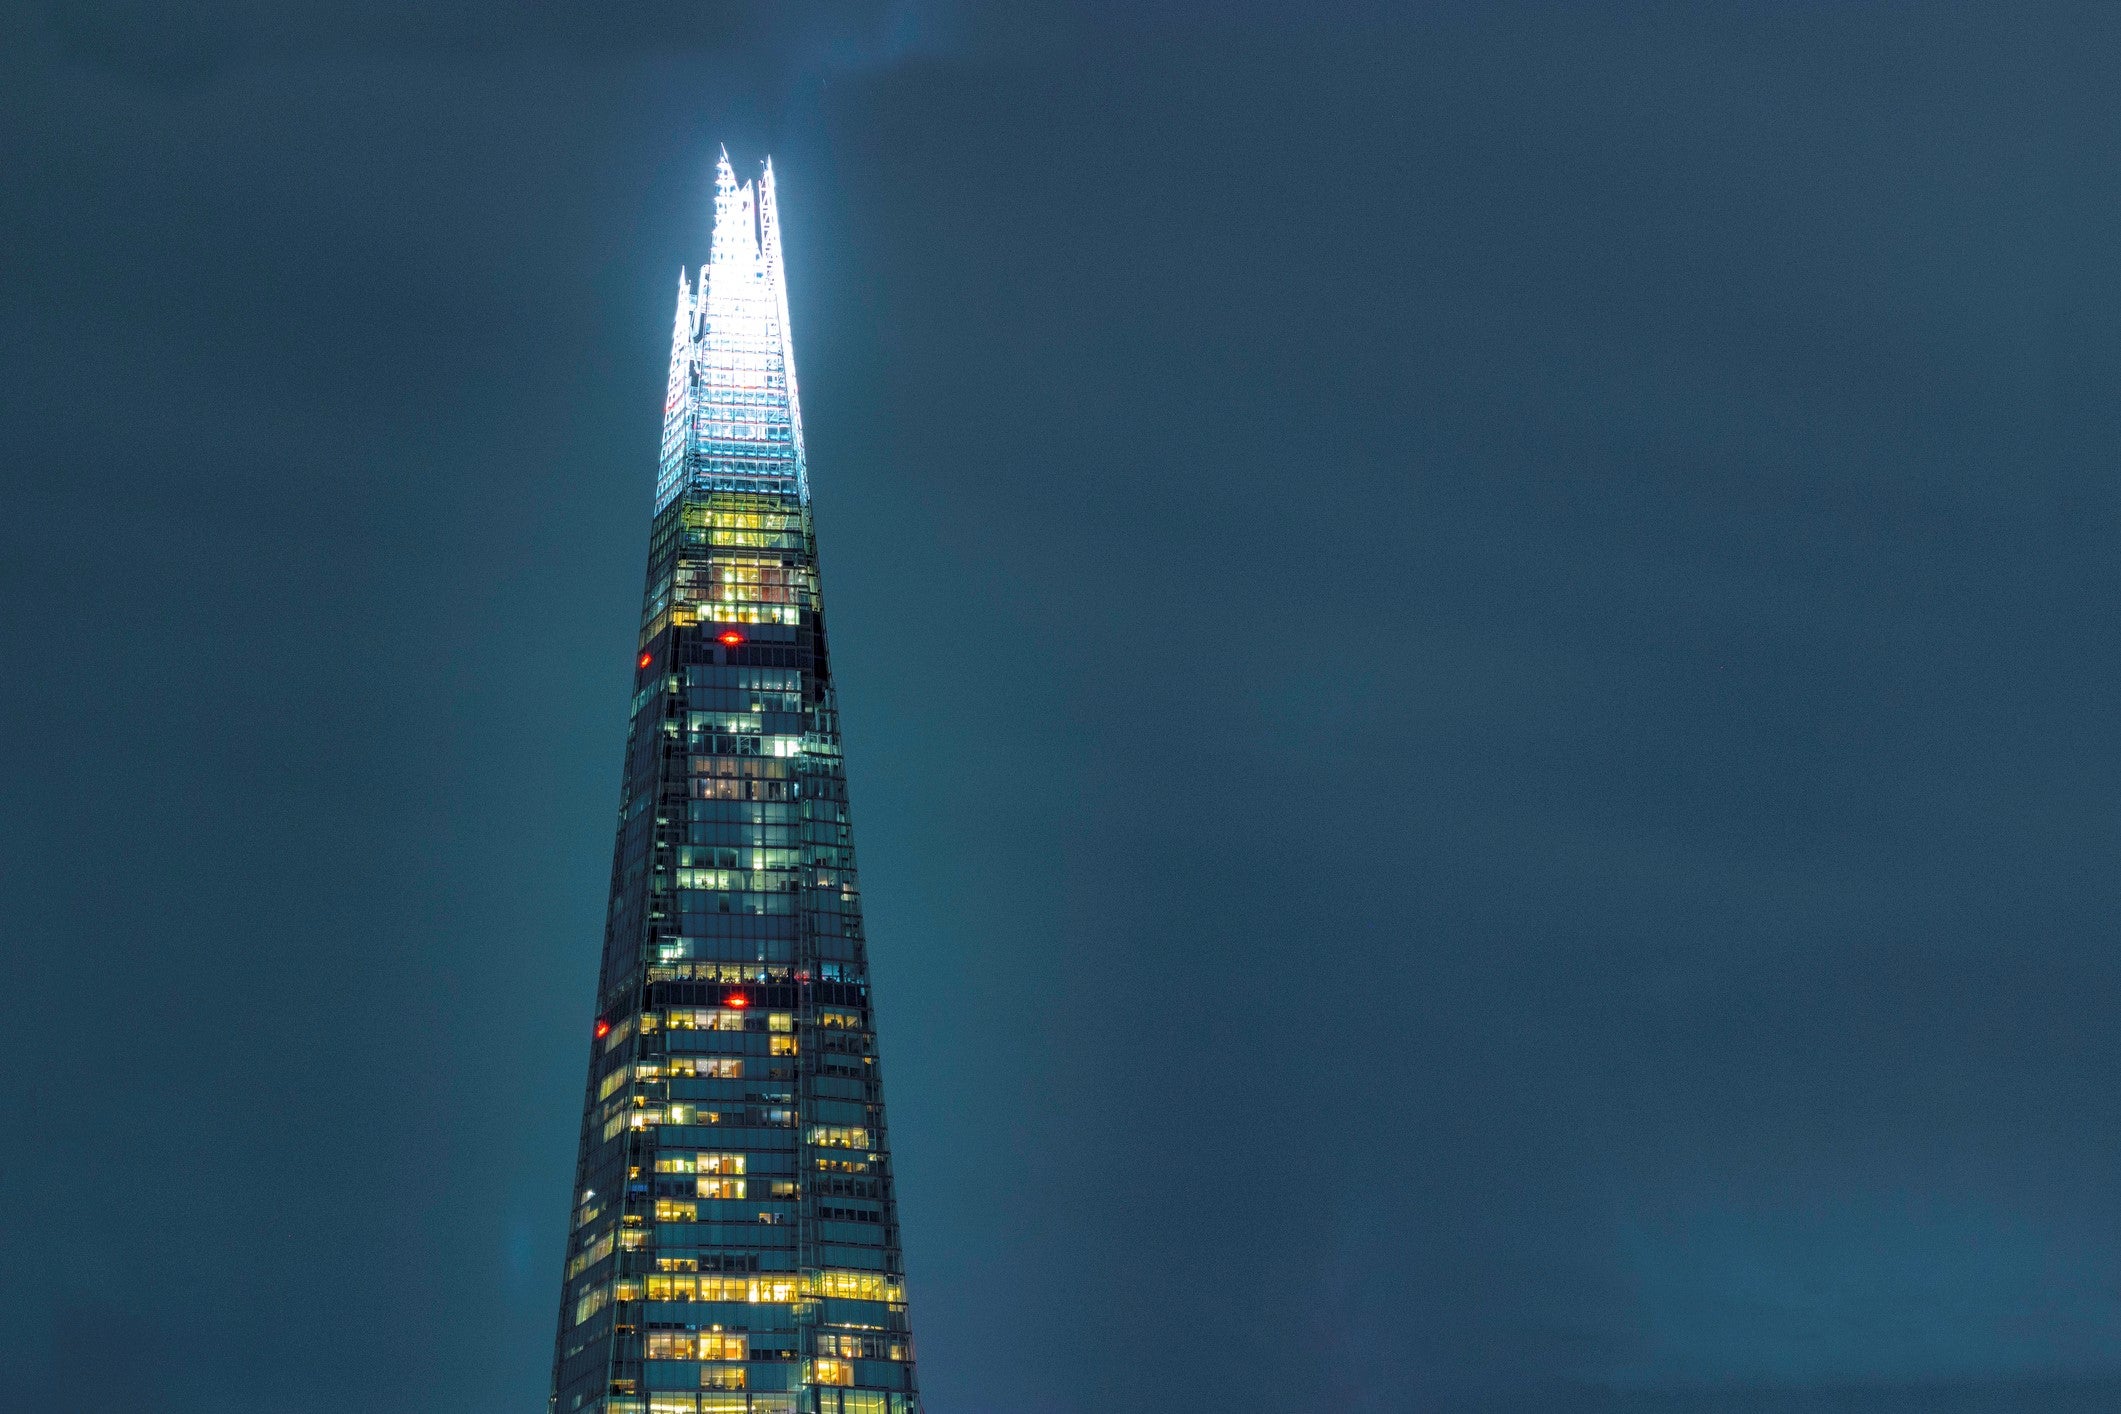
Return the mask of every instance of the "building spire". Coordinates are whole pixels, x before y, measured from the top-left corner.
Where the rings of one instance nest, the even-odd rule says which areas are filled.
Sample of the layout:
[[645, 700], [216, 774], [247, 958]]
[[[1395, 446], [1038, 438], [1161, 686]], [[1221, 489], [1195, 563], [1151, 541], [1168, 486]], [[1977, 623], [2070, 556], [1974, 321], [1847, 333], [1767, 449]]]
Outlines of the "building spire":
[[691, 291], [686, 268], [681, 264], [679, 275], [678, 296], [676, 322], [681, 337], [691, 313]]
[[778, 215], [775, 179], [769, 156], [764, 162], [760, 181], [759, 215], [764, 276], [774, 294], [779, 349], [783, 366], [798, 493], [807, 501], [806, 456], [793, 348]]
[[689, 295], [681, 275], [680, 308], [674, 340], [669, 410], [683, 417], [666, 425], [665, 460], [656, 498], [659, 509], [687, 488], [790, 491], [807, 500], [807, 485], [774, 181], [770, 162], [763, 164], [758, 182], [738, 183], [725, 146], [717, 157], [710, 258]]
[[680, 373], [689, 356], [694, 320], [694, 303], [685, 268], [681, 266], [680, 270], [672, 344], [672, 358], [670, 376], [673, 405], [682, 391]]
[[694, 296], [685, 270], [681, 265], [674, 322], [657, 485], [657, 504], [665, 504], [683, 484], [684, 454], [690, 417], [695, 317]]

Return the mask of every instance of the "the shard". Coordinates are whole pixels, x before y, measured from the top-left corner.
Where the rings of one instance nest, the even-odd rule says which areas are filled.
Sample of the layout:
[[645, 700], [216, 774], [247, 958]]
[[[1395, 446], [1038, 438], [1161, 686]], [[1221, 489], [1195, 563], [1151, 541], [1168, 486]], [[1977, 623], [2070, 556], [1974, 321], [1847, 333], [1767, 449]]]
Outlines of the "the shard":
[[724, 152], [718, 168], [711, 259], [694, 281], [681, 273], [644, 601], [553, 1371], [552, 1414], [914, 1414], [919, 1409], [833, 680], [820, 591], [772, 168], [739, 186]]

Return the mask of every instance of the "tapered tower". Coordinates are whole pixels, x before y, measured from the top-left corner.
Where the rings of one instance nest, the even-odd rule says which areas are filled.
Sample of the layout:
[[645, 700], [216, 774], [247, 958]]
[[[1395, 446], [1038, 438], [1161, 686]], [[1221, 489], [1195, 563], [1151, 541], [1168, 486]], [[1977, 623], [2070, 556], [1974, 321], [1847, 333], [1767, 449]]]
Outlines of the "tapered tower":
[[553, 1371], [553, 1414], [919, 1414], [834, 686], [819, 584], [773, 175], [738, 185], [725, 151], [718, 165], [711, 256], [695, 281], [681, 272], [635, 677]]

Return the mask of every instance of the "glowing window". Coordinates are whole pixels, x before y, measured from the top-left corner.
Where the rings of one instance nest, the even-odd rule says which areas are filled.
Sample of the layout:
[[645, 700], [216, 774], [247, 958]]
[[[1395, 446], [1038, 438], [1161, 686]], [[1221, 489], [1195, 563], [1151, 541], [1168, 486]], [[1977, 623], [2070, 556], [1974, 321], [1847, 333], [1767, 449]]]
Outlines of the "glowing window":
[[705, 1360], [743, 1360], [747, 1358], [748, 1334], [741, 1332], [710, 1331], [698, 1333], [698, 1358]]
[[779, 1303], [792, 1302], [797, 1299], [799, 1283], [793, 1275], [755, 1278], [749, 1284], [748, 1299], [755, 1303]]
[[808, 1133], [808, 1142], [813, 1146], [838, 1148], [867, 1149], [871, 1146], [871, 1133], [864, 1127], [830, 1126], [812, 1126]]
[[698, 1008], [672, 1010], [666, 1024], [673, 1030], [693, 1029], [727, 1031], [741, 1031], [745, 1029], [746, 1018], [743, 1009]]
[[743, 1060], [737, 1057], [676, 1056], [668, 1060], [670, 1074], [677, 1077], [734, 1079], [743, 1077]]
[[881, 1273], [841, 1269], [826, 1269], [814, 1274], [809, 1283], [809, 1294], [834, 1298], [897, 1302], [904, 1301], [903, 1288]]
[[690, 1332], [651, 1331], [647, 1335], [646, 1358], [652, 1360], [695, 1359], [696, 1344], [694, 1335]]
[[608, 1231], [599, 1237], [570, 1261], [566, 1275], [570, 1280], [611, 1254], [614, 1246], [615, 1233]]

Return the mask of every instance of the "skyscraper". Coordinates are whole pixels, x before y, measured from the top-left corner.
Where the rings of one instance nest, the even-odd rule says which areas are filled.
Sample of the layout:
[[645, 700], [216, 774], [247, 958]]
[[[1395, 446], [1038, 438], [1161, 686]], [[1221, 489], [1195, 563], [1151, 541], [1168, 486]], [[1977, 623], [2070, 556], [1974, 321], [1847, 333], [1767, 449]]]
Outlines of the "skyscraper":
[[740, 187], [724, 152], [718, 167], [711, 258], [695, 285], [681, 273], [617, 833], [554, 1361], [552, 1414], [918, 1414], [916, 1387], [834, 689], [820, 592], [772, 168]]

